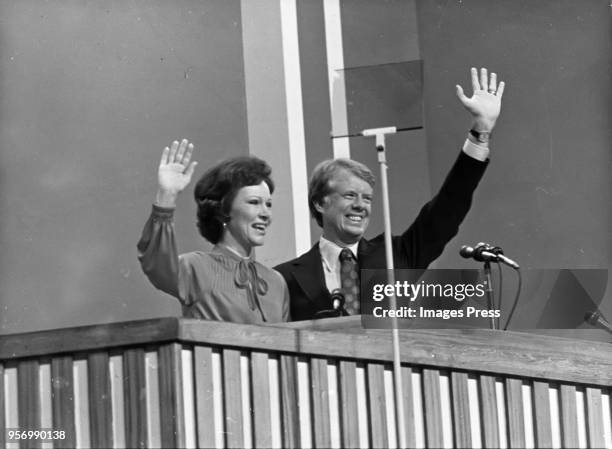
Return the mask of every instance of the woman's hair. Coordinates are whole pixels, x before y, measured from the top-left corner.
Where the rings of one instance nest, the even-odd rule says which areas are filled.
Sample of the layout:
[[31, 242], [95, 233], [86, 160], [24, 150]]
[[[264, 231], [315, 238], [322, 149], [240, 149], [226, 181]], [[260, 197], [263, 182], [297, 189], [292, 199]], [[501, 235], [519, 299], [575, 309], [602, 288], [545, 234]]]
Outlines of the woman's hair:
[[308, 195], [309, 207], [311, 214], [321, 228], [322, 226], [322, 216], [315, 206], [317, 204], [321, 204], [325, 196], [331, 192], [331, 182], [339, 171], [345, 170], [368, 183], [373, 188], [375, 184], [375, 178], [369, 168], [363, 164], [354, 160], [345, 158], [338, 158], [323, 161], [316, 166], [310, 179]]
[[204, 173], [197, 183], [194, 190], [194, 196], [198, 207], [197, 212], [197, 224], [200, 234], [214, 245], [221, 239], [223, 231], [223, 225], [229, 221], [229, 214], [233, 200], [240, 189], [246, 186], [259, 185], [262, 181], [266, 183], [272, 194], [274, 190], [274, 183], [270, 177], [271, 169], [266, 162], [256, 157], [246, 156], [241, 156], [222, 161]]

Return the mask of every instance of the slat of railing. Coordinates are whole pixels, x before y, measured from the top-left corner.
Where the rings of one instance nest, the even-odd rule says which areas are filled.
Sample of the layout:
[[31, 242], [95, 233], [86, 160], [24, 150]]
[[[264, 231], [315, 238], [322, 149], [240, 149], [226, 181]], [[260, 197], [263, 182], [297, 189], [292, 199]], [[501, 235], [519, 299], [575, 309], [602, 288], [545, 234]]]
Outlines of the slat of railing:
[[488, 375], [481, 375], [479, 379], [480, 420], [482, 428], [483, 446], [487, 448], [495, 448], [500, 446], [500, 442], [498, 422], [498, 413], [496, 389], [496, 382], [495, 377]]
[[576, 387], [572, 385], [561, 385], [560, 389], [561, 401], [561, 429], [562, 443], [564, 448], [571, 448], [578, 447], [579, 438], [578, 437], [577, 412], [576, 407]]
[[[18, 396], [20, 405], [19, 412], [19, 428], [24, 431], [31, 430], [35, 430], [40, 428], [40, 409], [39, 386], [39, 364], [38, 360], [27, 360], [19, 362], [17, 367], [18, 379]], [[20, 448], [32, 447], [40, 447], [40, 441], [36, 440], [21, 440]]]
[[74, 391], [74, 403], [75, 409], [74, 413], [75, 419], [76, 441], [76, 446], [80, 448], [90, 447], [90, 431], [89, 412], [88, 389], [87, 360], [75, 357], [73, 361]]
[[341, 421], [340, 420], [341, 429], [342, 447], [359, 447], [359, 441], [356, 381], [356, 362], [340, 360], [339, 365], [339, 390]]
[[113, 446], [112, 429], [112, 406], [111, 401], [112, 397], [109, 366], [109, 356], [107, 352], [96, 352], [88, 355], [89, 396], [91, 431], [90, 430], [92, 448], [108, 448]]
[[147, 437], [148, 445], [153, 448], [157, 448], [161, 447], [160, 421], [159, 380], [158, 352], [156, 348], [148, 347], [145, 352], [145, 377], [146, 387], [147, 423], [148, 433]]
[[283, 440], [283, 447], [292, 448], [300, 447], [301, 442], [300, 438], [298, 390], [297, 381], [297, 359], [295, 356], [281, 355], [279, 360], [280, 366], [280, 390], [282, 406]]
[[509, 446], [512, 448], [521, 448], [525, 447], [525, 440], [524, 417], [522, 391], [522, 379], [508, 378], [505, 380], [506, 402], [506, 410], [508, 426], [508, 434]]
[[195, 383], [196, 405], [197, 438], [199, 447], [213, 447], [216, 445], [215, 434], [216, 430], [215, 425], [214, 400], [215, 391], [213, 384], [213, 353], [212, 348], [199, 345], [194, 347], [195, 367]]
[[[404, 416], [405, 420], [403, 425], [406, 430], [407, 447], [416, 447], [417, 443], [416, 439], [415, 410], [413, 396], [414, 398], [414, 392], [412, 378], [413, 372], [412, 368], [403, 365], [401, 370], [402, 378], [402, 386], [404, 397], [403, 399], [404, 403]], [[401, 425], [398, 421], [398, 426]]]
[[586, 396], [587, 426], [589, 446], [595, 448], [604, 447], [605, 444], [604, 439], [603, 418], [603, 414], [601, 396], [601, 390], [597, 388], [593, 388], [587, 387], [585, 392]]
[[368, 401], [369, 405], [368, 410], [370, 429], [370, 445], [373, 447], [388, 447], [387, 422], [384, 384], [384, 365], [373, 363], [367, 364], [367, 371]]
[[240, 367], [240, 351], [232, 349], [225, 349], [222, 351], [223, 357], [223, 385], [225, 405], [225, 416], [226, 446], [231, 448], [244, 446], [243, 435], [242, 401]]
[[124, 404], [126, 446], [130, 447], [137, 448], [145, 447], [147, 443], [146, 398], [145, 370], [144, 363], [144, 350], [141, 348], [127, 349], [123, 354]]
[[451, 379], [452, 403], [454, 430], [454, 442], [457, 447], [471, 447], [472, 445], [469, 401], [468, 382], [468, 374], [463, 372], [451, 372]]
[[314, 447], [319, 448], [326, 448], [331, 447], [330, 418], [329, 406], [328, 373], [328, 365], [327, 360], [315, 357], [310, 360], [311, 395], [312, 401], [311, 410], [313, 423], [312, 427], [314, 435]]
[[423, 369], [423, 378], [422, 376], [424, 407], [427, 447], [443, 447], [444, 443], [443, 432], [440, 424], [442, 421], [441, 398], [440, 391], [440, 374], [438, 370], [427, 369]]
[[548, 448], [552, 447], [552, 430], [549, 385], [548, 383], [538, 381], [534, 381], [532, 388], [532, 398], [534, 414], [534, 421], [535, 425], [534, 429], [535, 437], [535, 445], [539, 448]]
[[252, 352], [251, 357], [252, 387], [253, 396], [254, 432], [255, 448], [268, 448], [272, 446], [271, 433], [270, 377], [269, 370], [269, 355], [264, 352]]
[[185, 444], [185, 435], [183, 411], [182, 391], [180, 382], [182, 378], [181, 357], [182, 345], [174, 343], [159, 346], [158, 353], [159, 375], [160, 423], [162, 447], [183, 447]]
[[0, 447], [6, 447], [5, 436], [6, 436], [5, 413], [5, 394], [4, 396], [5, 386], [4, 365], [0, 363]]
[[52, 403], [53, 413], [53, 428], [64, 430], [66, 438], [62, 441], [62, 445], [66, 447], [76, 447], [76, 428], [74, 412], [74, 389], [73, 366], [73, 359], [69, 356], [53, 358], [51, 362]]

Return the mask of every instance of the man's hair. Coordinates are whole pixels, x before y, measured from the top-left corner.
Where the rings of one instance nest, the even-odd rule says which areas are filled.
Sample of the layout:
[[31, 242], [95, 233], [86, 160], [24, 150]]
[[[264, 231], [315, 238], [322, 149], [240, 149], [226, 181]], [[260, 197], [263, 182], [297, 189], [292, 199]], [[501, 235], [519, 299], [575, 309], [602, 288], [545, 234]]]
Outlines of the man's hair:
[[200, 234], [211, 243], [215, 244], [222, 238], [223, 224], [229, 221], [229, 214], [233, 200], [240, 189], [246, 186], [260, 185], [264, 181], [268, 186], [271, 194], [274, 190], [274, 184], [271, 178], [271, 169], [266, 162], [256, 157], [244, 156], [224, 160], [204, 173], [197, 183], [194, 190], [194, 197], [197, 204], [197, 224]]
[[323, 161], [316, 166], [312, 174], [309, 184], [309, 190], [308, 194], [309, 208], [312, 216], [317, 221], [318, 225], [322, 227], [322, 217], [320, 212], [316, 210], [315, 205], [323, 202], [324, 197], [331, 192], [331, 183], [338, 172], [345, 170], [368, 183], [373, 188], [375, 184], [375, 177], [367, 166], [359, 162], [346, 158], [338, 158]]

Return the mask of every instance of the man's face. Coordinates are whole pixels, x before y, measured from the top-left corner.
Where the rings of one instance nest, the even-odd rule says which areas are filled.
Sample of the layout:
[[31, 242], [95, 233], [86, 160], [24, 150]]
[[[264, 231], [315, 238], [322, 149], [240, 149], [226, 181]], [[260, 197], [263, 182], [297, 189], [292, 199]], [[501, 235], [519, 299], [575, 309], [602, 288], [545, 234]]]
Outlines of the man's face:
[[346, 246], [357, 242], [363, 235], [368, 227], [371, 208], [373, 189], [368, 183], [346, 170], [341, 169], [330, 182], [330, 193], [324, 197], [322, 202], [314, 207], [322, 214], [323, 237], [341, 246]]

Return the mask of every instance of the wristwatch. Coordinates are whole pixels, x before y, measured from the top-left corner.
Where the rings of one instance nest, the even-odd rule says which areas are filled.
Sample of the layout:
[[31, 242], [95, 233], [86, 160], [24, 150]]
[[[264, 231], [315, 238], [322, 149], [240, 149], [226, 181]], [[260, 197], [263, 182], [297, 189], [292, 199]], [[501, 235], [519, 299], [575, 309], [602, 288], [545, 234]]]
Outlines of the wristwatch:
[[475, 138], [478, 142], [483, 143], [487, 143], [489, 142], [491, 137], [491, 133], [489, 132], [479, 132], [473, 129], [470, 129], [469, 134]]

